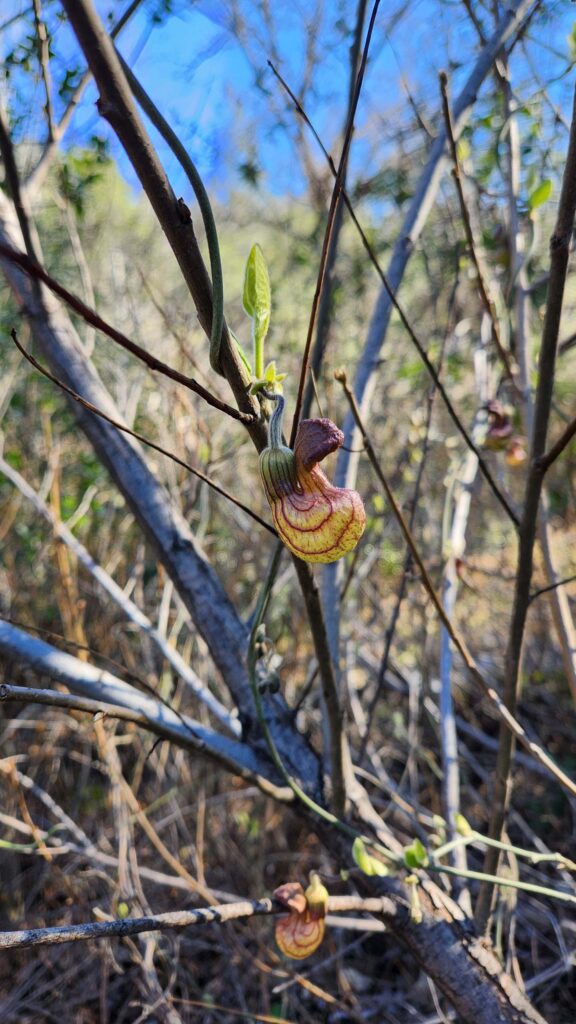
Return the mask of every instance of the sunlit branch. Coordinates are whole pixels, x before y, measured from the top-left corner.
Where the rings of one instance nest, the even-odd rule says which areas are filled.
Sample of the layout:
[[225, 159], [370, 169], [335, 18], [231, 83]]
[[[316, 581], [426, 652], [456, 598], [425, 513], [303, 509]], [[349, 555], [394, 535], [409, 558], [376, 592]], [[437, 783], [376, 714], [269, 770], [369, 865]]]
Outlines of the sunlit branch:
[[309, 320], [308, 330], [302, 360], [298, 390], [290, 437], [290, 447], [293, 447], [300, 418], [304, 394], [304, 389], [308, 372], [310, 353], [317, 313], [324, 282], [331, 239], [334, 228], [338, 207], [343, 192], [344, 180], [358, 102], [360, 97], [375, 21], [379, 6], [381, 0], [375, 0], [369, 23], [361, 61], [348, 114], [342, 150], [336, 174], [324, 236], [319, 269]]
[[458, 195], [462, 219], [464, 225], [469, 252], [477, 274], [478, 287], [483, 305], [489, 318], [492, 338], [496, 349], [504, 366], [506, 375], [514, 387], [516, 387], [514, 375], [508, 352], [505, 350], [500, 333], [497, 314], [488, 287], [480, 261], [474, 237], [463, 185], [457, 146], [454, 134], [447, 88], [448, 84], [446, 72], [440, 72], [440, 83], [444, 121], [451, 152], [453, 165], [452, 172]]
[[[258, 900], [248, 900], [192, 910], [171, 912], [139, 918], [130, 918], [59, 927], [31, 929], [14, 932], [0, 932], [0, 948], [27, 948], [32, 946], [61, 944], [66, 942], [83, 941], [115, 937], [122, 938], [144, 932], [189, 928], [194, 925], [217, 924], [258, 916], [271, 916], [286, 912], [286, 908], [269, 897]], [[386, 898], [365, 898], [358, 896], [331, 896], [328, 901], [327, 910], [333, 913], [350, 911], [380, 914], [389, 909], [390, 900]]]

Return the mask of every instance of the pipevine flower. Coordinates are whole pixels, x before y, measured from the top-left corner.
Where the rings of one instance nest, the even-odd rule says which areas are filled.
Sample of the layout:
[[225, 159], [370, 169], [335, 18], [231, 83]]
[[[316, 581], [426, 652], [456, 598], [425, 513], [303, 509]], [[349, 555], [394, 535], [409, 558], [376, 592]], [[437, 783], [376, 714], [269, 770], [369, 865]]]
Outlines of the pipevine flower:
[[325, 918], [328, 899], [328, 893], [317, 874], [313, 874], [309, 885], [305, 893], [300, 883], [286, 883], [275, 890], [274, 895], [277, 901], [289, 911], [288, 916], [277, 919], [275, 930], [275, 940], [281, 951], [287, 956], [294, 959], [303, 959], [311, 955], [321, 943], [325, 932]]
[[307, 562], [329, 563], [337, 560], [355, 547], [365, 530], [366, 514], [360, 495], [352, 489], [333, 486], [318, 465], [319, 461], [342, 445], [344, 436], [331, 420], [323, 418], [300, 421], [293, 450], [282, 444], [282, 421], [284, 401], [280, 394], [267, 395], [277, 403], [269, 423], [269, 445], [260, 455], [260, 471], [276, 528], [282, 540], [292, 553]]
[[504, 406], [499, 400], [495, 399], [487, 403], [486, 408], [488, 415], [488, 428], [484, 442], [484, 447], [491, 450], [498, 451], [505, 450], [511, 437], [513, 430], [511, 419], [509, 413]]

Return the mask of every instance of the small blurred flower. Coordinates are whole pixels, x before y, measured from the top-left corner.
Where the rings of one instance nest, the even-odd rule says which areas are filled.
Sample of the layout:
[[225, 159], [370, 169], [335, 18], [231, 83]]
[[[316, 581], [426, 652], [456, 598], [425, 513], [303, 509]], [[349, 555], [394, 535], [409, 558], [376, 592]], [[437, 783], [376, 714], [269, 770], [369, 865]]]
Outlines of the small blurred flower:
[[498, 451], [505, 450], [511, 437], [513, 428], [509, 413], [498, 399], [488, 402], [486, 407], [488, 414], [489, 423], [488, 428], [484, 442], [484, 447], [488, 449]]
[[521, 436], [514, 436], [510, 441], [506, 449], [505, 458], [507, 465], [512, 468], [516, 468], [524, 464], [528, 457], [526, 443], [526, 439]]

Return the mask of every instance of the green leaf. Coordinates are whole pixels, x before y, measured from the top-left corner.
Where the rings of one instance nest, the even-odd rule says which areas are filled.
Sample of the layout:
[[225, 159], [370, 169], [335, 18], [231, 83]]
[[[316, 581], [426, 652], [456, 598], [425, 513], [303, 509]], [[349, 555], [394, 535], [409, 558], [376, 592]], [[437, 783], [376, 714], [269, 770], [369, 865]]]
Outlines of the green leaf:
[[410, 846], [404, 849], [404, 862], [407, 867], [412, 869], [426, 867], [429, 862], [428, 856], [425, 848], [420, 840], [416, 838]]
[[273, 384], [276, 378], [276, 366], [275, 361], [270, 361], [266, 367], [264, 373], [264, 378], [268, 384]]
[[251, 317], [266, 323], [266, 331], [269, 322], [271, 305], [271, 295], [269, 277], [263, 253], [259, 245], [255, 243], [251, 250], [246, 265], [243, 295], [243, 303], [245, 311]]
[[354, 841], [352, 848], [352, 854], [355, 862], [361, 871], [368, 876], [378, 876], [383, 877], [388, 875], [388, 869], [384, 863], [367, 852], [364, 842], [359, 836]]
[[253, 320], [254, 362], [254, 372], [257, 379], [261, 379], [263, 375], [264, 355], [263, 357], [264, 341], [269, 328], [271, 308], [271, 293], [269, 277], [263, 253], [259, 245], [255, 244], [251, 249], [246, 265], [243, 294], [243, 301], [244, 309]]
[[530, 213], [545, 203], [548, 199], [552, 191], [552, 181], [549, 179], [544, 179], [530, 194], [528, 198], [528, 206]]

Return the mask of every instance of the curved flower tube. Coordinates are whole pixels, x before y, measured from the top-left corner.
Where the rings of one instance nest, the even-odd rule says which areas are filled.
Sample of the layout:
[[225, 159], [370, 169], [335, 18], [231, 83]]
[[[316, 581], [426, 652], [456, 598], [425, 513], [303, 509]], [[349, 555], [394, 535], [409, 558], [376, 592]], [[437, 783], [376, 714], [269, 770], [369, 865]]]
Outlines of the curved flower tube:
[[307, 562], [329, 563], [337, 560], [355, 547], [365, 530], [366, 514], [360, 495], [353, 489], [333, 487], [317, 463], [342, 445], [344, 436], [332, 421], [326, 418], [303, 420], [299, 425], [293, 451], [282, 443], [282, 419], [284, 404], [282, 396], [274, 394], [268, 396], [277, 402], [269, 424], [269, 445], [260, 455], [260, 471], [276, 528], [282, 540], [292, 553]]

